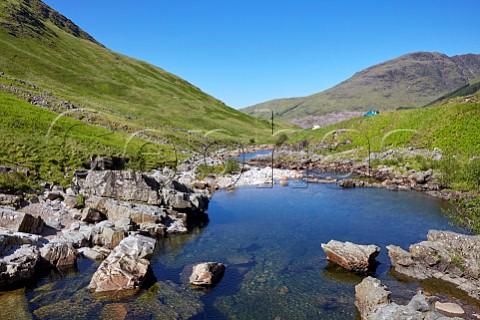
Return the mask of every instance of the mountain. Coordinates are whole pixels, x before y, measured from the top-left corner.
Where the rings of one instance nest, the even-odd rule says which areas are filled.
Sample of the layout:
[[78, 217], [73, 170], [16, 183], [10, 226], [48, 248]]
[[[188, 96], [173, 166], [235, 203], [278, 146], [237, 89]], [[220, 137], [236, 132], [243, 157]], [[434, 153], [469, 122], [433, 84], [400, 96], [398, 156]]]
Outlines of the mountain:
[[[454, 91], [442, 96], [438, 98], [434, 101], [426, 105], [427, 106], [438, 104], [443, 104], [448, 103], [451, 99], [473, 95], [480, 91], [480, 78], [477, 79], [467, 84]], [[466, 99], [473, 99], [470, 97], [466, 97]]]
[[[82, 109], [84, 113], [93, 113], [85, 110], [96, 110], [102, 113], [104, 119], [95, 122], [101, 126], [107, 126], [113, 130], [131, 133], [144, 130], [143, 136], [155, 131], [159, 135], [185, 135], [187, 130], [199, 135], [216, 130], [207, 137], [244, 141], [254, 138], [258, 141], [268, 140], [271, 136], [269, 122], [257, 119], [233, 109], [184, 80], [160, 68], [112, 51], [106, 48], [74, 23], [39, 0], [2, 0], [0, 4], [0, 73], [5, 74], [0, 80], [0, 88], [30, 102], [48, 100], [53, 102], [45, 105], [56, 112], [63, 112], [73, 108]], [[100, 116], [89, 115], [92, 122]], [[180, 140], [187, 139], [182, 136]]]
[[394, 59], [373, 66], [356, 73], [352, 77], [328, 90], [306, 97], [273, 100], [242, 109], [247, 114], [268, 118], [269, 113], [264, 111], [273, 110], [277, 118], [290, 121], [310, 117], [310, 125], [313, 117], [327, 115], [331, 113], [343, 111], [354, 112], [364, 112], [372, 109], [387, 110], [402, 108], [414, 108], [423, 106], [441, 96], [451, 92], [465, 85], [470, 81], [480, 76], [480, 55], [471, 54], [459, 55], [450, 57], [444, 54], [427, 52], [417, 52], [404, 55]]

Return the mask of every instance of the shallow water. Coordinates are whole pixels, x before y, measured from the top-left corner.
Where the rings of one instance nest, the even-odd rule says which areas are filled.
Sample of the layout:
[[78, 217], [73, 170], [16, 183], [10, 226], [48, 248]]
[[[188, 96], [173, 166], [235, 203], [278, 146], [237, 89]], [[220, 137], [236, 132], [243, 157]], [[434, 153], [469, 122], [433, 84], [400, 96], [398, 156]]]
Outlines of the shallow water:
[[[85, 318], [121, 319], [120, 315], [126, 315], [126, 319], [169, 319], [173, 318], [216, 319], [354, 319], [358, 317], [354, 304], [354, 286], [364, 278], [329, 264], [319, 244], [333, 239], [364, 244], [376, 244], [382, 248], [375, 276], [381, 279], [393, 292], [393, 298], [400, 302], [410, 299], [419, 287], [419, 283], [399, 281], [390, 274], [390, 264], [385, 245], [395, 244], [407, 249], [409, 245], [425, 239], [429, 229], [444, 229], [455, 230], [439, 210], [445, 203], [415, 192], [395, 192], [379, 189], [342, 189], [336, 186], [296, 182], [287, 187], [243, 187], [233, 191], [218, 191], [212, 199], [209, 210], [210, 222], [205, 228], [194, 230], [191, 234], [168, 239], [162, 243], [151, 264], [157, 283], [133, 295], [93, 295], [84, 289], [97, 265], [82, 258], [79, 264], [79, 271], [64, 277], [46, 278], [28, 288], [25, 293], [15, 293], [16, 299], [27, 304], [26, 309], [40, 319]], [[217, 286], [209, 291], [192, 291], [187, 283], [192, 264], [204, 261], [217, 261], [227, 264], [225, 276]], [[446, 292], [441, 286], [434, 291], [440, 294]]]
[[234, 158], [241, 162], [245, 162], [250, 160], [254, 157], [258, 155], [264, 155], [271, 154], [272, 152], [272, 150], [258, 150], [258, 151], [251, 153], [243, 153], [236, 157]]

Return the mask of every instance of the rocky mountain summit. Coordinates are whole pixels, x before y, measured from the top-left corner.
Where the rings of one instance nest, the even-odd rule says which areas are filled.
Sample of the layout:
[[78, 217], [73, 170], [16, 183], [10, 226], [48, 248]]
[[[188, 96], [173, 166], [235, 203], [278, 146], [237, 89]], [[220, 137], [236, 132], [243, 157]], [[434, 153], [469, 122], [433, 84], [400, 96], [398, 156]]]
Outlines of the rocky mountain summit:
[[[341, 111], [364, 112], [374, 109], [382, 110], [421, 107], [442, 96], [455, 90], [480, 77], [480, 54], [470, 54], [451, 56], [434, 52], [415, 52], [372, 66], [356, 73], [352, 77], [325, 91], [305, 97], [273, 100], [255, 105], [240, 110], [248, 114], [266, 118], [271, 116], [270, 109], [274, 112], [275, 118], [284, 120], [293, 121], [300, 124], [315, 124], [313, 117], [319, 117], [318, 121], [324, 124], [323, 115], [337, 113]], [[351, 117], [358, 116], [358, 113], [351, 113]]]

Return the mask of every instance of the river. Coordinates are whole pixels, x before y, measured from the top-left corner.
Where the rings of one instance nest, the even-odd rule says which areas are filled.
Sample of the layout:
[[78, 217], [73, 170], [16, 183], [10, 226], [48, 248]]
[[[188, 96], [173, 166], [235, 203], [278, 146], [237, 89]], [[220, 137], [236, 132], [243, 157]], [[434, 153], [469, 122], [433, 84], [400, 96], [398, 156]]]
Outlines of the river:
[[[169, 319], [173, 318], [212, 319], [354, 319], [358, 317], [354, 304], [354, 287], [364, 276], [349, 272], [328, 263], [320, 245], [332, 239], [363, 244], [377, 244], [382, 250], [377, 259], [380, 263], [375, 275], [393, 291], [393, 297], [398, 302], [407, 302], [420, 286], [436, 294], [453, 293], [449, 287], [429, 287], [417, 282], [399, 281], [390, 271], [390, 263], [385, 245], [395, 244], [407, 249], [409, 245], [425, 239], [429, 229], [455, 230], [440, 210], [448, 204], [416, 192], [394, 192], [381, 189], [342, 189], [335, 185], [308, 184], [298, 181], [286, 187], [242, 187], [232, 191], [217, 191], [213, 197], [208, 212], [211, 220], [207, 226], [193, 230], [190, 234], [167, 239], [161, 243], [151, 265], [154, 277], [148, 288], [135, 293], [93, 295], [85, 289], [99, 264], [80, 258], [77, 271], [64, 274], [54, 274], [29, 284], [27, 288], [0, 294], [1, 309], [0, 318], [30, 318], [51, 319], [77, 318], [88, 319], [134, 319]], [[221, 282], [210, 291], [193, 291], [187, 283], [192, 264], [204, 261], [217, 261], [227, 264], [227, 270]]]

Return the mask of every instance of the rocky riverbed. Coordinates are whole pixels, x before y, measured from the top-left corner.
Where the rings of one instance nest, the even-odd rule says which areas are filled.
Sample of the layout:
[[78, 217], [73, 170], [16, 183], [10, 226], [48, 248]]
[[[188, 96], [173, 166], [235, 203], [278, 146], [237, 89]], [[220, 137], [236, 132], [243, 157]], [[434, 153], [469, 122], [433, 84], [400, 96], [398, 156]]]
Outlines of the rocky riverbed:
[[90, 286], [92, 290], [103, 291], [131, 289], [140, 287], [147, 274], [149, 264], [148, 259], [153, 254], [157, 241], [168, 236], [187, 233], [191, 227], [209, 221], [206, 212], [211, 195], [208, 190], [196, 189], [158, 171], [149, 174], [132, 171], [91, 171], [71, 187], [65, 190], [58, 186], [49, 188], [41, 195], [22, 202], [22, 207], [0, 207], [0, 287], [20, 285], [36, 275], [44, 273], [49, 270], [75, 266], [78, 256], [82, 255], [93, 260], [104, 260], [95, 274]]
[[[92, 277], [89, 288], [98, 292], [137, 289], [143, 286], [149, 276], [150, 259], [158, 242], [163, 238], [186, 233], [194, 226], [209, 221], [206, 212], [210, 198], [215, 189], [239, 186], [275, 184], [287, 185], [290, 179], [302, 179], [306, 177], [301, 165], [293, 169], [244, 165], [240, 173], [229, 175], [210, 175], [199, 181], [196, 177], [194, 168], [176, 173], [170, 170], [146, 172], [104, 170], [100, 171], [90, 171], [78, 178], [69, 189], [48, 185], [40, 196], [31, 197], [28, 201], [18, 195], [1, 195], [0, 199], [12, 205], [0, 208], [0, 287], [20, 286], [29, 280], [49, 270], [61, 270], [65, 268], [75, 268], [79, 256], [102, 262]], [[389, 254], [395, 271], [413, 278], [422, 279], [434, 278], [453, 283], [476, 299], [480, 299], [478, 279], [479, 240], [475, 237], [431, 231], [428, 236], [428, 241], [413, 245], [408, 252], [399, 247], [389, 246]], [[370, 173], [380, 181], [374, 182], [355, 179], [323, 179], [311, 178], [311, 182], [337, 183], [344, 187], [381, 187], [398, 190], [441, 191], [441, 186], [437, 184], [435, 174], [430, 170], [399, 174], [386, 168]], [[206, 276], [197, 270], [201, 276], [191, 278], [192, 284], [205, 283], [204, 279], [210, 277], [213, 286], [222, 276]], [[330, 261], [342, 261], [338, 257], [343, 254], [343, 249], [339, 251], [330, 246], [328, 250]], [[368, 254], [362, 267], [353, 267], [349, 269], [365, 271], [369, 269], [366, 263], [372, 260]], [[391, 307], [392, 301], [385, 301], [388, 310], [405, 310], [400, 307]], [[356, 165], [342, 163], [341, 168], [352, 168]], [[421, 319], [438, 319], [425, 313]], [[222, 266], [218, 274], [223, 274], [226, 267]], [[375, 247], [374, 252], [378, 253], [379, 248]]]

